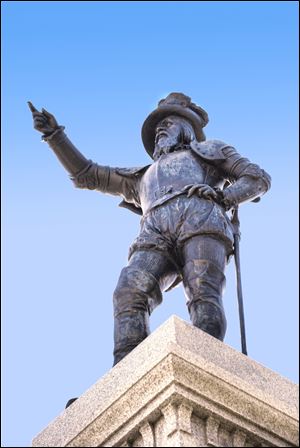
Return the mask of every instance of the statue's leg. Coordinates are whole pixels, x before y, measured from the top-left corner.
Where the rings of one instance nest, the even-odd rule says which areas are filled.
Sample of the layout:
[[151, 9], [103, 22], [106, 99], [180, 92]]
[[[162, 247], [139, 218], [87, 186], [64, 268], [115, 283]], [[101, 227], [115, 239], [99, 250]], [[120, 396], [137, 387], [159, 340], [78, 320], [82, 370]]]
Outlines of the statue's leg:
[[187, 304], [191, 320], [194, 325], [199, 328], [222, 341], [226, 331], [226, 320], [222, 302], [222, 295], [225, 284], [225, 278], [224, 273], [227, 257], [227, 252], [223, 242], [207, 235], [199, 235], [191, 238], [185, 243], [182, 251], [183, 267], [183, 282], [187, 300]]
[[131, 256], [128, 266], [121, 271], [120, 277], [113, 296], [114, 308], [114, 365], [124, 357], [149, 335], [149, 314], [162, 300], [162, 295], [160, 287], [160, 280], [170, 268], [170, 263], [166, 257], [161, 253], [149, 250], [139, 250]]

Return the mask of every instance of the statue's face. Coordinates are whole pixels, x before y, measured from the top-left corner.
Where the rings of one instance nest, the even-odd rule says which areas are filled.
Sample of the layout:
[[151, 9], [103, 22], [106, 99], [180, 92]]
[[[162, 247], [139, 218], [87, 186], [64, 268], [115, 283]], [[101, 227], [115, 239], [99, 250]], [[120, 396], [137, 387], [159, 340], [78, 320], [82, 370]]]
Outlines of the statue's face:
[[180, 142], [182, 129], [180, 122], [180, 117], [174, 117], [170, 116], [159, 122], [156, 128], [155, 144], [154, 159], [158, 159], [162, 154], [166, 154], [172, 151], [179, 142]]
[[167, 118], [163, 120], [157, 125], [156, 130], [155, 143], [171, 138], [178, 141], [180, 136], [181, 128], [179, 120], [177, 117], [167, 117]]

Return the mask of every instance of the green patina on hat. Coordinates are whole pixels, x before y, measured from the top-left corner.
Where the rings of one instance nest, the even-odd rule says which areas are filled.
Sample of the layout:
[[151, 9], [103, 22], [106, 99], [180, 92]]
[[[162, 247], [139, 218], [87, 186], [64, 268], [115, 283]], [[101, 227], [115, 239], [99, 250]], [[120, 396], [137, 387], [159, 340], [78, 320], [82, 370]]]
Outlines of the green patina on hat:
[[200, 142], [205, 140], [205, 136], [203, 129], [209, 121], [207, 112], [199, 106], [191, 102], [191, 98], [181, 93], [170, 93], [166, 98], [159, 101], [158, 106], [146, 119], [142, 127], [142, 139], [145, 149], [152, 158], [155, 145], [155, 137], [156, 127], [161, 120], [171, 115], [176, 115], [187, 119], [193, 127], [197, 140]]

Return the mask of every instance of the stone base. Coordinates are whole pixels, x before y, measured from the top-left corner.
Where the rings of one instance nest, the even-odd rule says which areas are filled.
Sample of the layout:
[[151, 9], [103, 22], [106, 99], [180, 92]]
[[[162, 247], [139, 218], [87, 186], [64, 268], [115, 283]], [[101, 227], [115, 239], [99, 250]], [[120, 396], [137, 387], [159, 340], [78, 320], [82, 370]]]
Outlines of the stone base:
[[298, 386], [175, 316], [173, 316], [160, 327], [34, 438], [32, 446], [41, 447], [225, 447], [263, 447], [280, 446], [285, 447], [298, 446]]

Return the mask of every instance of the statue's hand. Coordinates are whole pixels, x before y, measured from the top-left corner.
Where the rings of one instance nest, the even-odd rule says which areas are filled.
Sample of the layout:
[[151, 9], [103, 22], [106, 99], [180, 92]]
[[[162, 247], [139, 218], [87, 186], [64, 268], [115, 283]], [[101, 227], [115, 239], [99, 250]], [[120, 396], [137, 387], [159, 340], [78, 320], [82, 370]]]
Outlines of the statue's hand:
[[219, 197], [217, 193], [213, 188], [206, 184], [198, 184], [194, 185], [188, 190], [187, 197], [191, 197], [193, 194], [197, 194], [199, 197], [207, 199], [212, 199], [216, 201], [218, 201]]
[[31, 110], [34, 121], [34, 128], [40, 132], [46, 135], [49, 135], [59, 128], [59, 126], [54, 116], [50, 113], [44, 109], [42, 107], [42, 112], [39, 112], [33, 105], [29, 100], [28, 103], [30, 110]]

